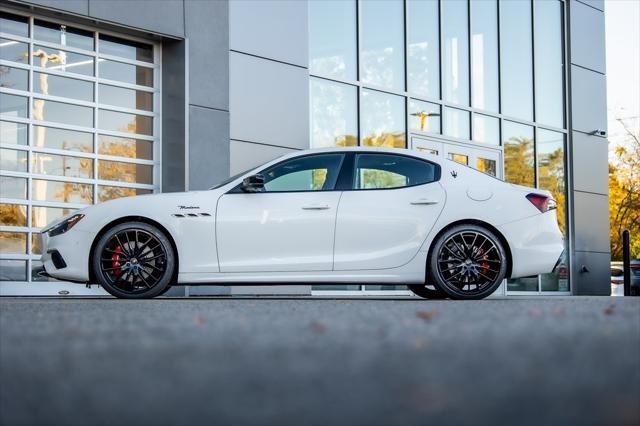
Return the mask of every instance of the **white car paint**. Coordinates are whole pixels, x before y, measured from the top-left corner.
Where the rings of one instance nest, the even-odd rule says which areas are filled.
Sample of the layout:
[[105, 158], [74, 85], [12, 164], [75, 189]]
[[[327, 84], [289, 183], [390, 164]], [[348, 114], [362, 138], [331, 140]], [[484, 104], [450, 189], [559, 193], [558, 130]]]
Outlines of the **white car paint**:
[[[178, 283], [264, 283], [331, 282], [420, 284], [425, 282], [426, 260], [430, 245], [441, 230], [455, 222], [472, 220], [488, 224], [503, 235], [512, 258], [512, 278], [550, 272], [563, 251], [563, 239], [557, 224], [555, 209], [541, 214], [524, 196], [531, 192], [551, 195], [545, 191], [511, 185], [460, 164], [415, 151], [357, 147], [305, 151], [289, 154], [247, 172], [219, 188], [206, 191], [149, 195], [119, 199], [89, 207], [80, 211], [86, 216], [69, 231], [53, 238], [43, 233], [43, 261], [47, 273], [58, 279], [83, 282], [89, 281], [90, 250], [99, 233], [114, 222], [138, 217], [159, 224], [174, 242], [179, 263]], [[314, 153], [351, 151], [392, 153], [424, 159], [441, 165], [441, 179], [437, 182], [400, 189], [275, 193], [245, 193], [229, 194], [243, 179], [285, 159]], [[49, 252], [57, 249], [67, 263], [67, 268], [55, 269]]]

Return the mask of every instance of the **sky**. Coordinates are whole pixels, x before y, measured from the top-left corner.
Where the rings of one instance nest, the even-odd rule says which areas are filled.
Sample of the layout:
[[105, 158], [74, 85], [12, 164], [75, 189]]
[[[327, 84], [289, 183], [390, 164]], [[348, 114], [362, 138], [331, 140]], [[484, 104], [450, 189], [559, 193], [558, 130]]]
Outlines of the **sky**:
[[605, 0], [606, 62], [608, 114], [608, 129], [610, 145], [610, 150], [620, 142], [625, 131], [615, 119], [619, 118], [624, 119], [626, 124], [637, 132], [640, 131], [640, 0]]

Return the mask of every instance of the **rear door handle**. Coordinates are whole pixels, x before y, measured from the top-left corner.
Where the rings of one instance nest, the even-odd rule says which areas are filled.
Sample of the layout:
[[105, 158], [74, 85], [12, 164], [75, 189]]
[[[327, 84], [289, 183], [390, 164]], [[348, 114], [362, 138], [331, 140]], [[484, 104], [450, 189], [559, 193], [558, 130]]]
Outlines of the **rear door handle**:
[[423, 198], [419, 198], [421, 199], [417, 199], [411, 202], [412, 205], [432, 205], [437, 204], [440, 202], [438, 200]]
[[306, 205], [301, 208], [304, 210], [326, 210], [330, 208], [330, 206], [326, 204], [322, 204], [316, 203], [317, 204], [312, 204]]

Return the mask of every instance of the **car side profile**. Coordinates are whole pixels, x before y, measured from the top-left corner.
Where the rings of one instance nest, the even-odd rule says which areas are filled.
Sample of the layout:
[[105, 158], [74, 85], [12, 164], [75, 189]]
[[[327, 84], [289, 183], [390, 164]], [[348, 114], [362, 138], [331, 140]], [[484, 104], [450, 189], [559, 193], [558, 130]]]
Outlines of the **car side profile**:
[[43, 230], [43, 262], [47, 274], [58, 279], [84, 283], [98, 283], [114, 296], [122, 298], [149, 298], [163, 294], [171, 285], [312, 283], [317, 284], [354, 283], [406, 285], [419, 296], [430, 298], [481, 299], [493, 293], [505, 279], [552, 272], [563, 252], [563, 239], [556, 220], [555, 202], [548, 191], [509, 184], [466, 166], [421, 152], [379, 148], [353, 147], [301, 151], [284, 156], [233, 177], [206, 191], [158, 194], [124, 198], [88, 207], [55, 222]]

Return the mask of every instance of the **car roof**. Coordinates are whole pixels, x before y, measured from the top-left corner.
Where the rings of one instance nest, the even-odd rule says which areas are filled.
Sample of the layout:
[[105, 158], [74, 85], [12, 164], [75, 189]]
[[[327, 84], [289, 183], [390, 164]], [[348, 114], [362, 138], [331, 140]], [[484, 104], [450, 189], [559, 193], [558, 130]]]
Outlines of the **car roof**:
[[445, 164], [442, 159], [430, 153], [407, 149], [398, 148], [380, 147], [356, 146], [352, 147], [333, 147], [308, 149], [294, 152], [282, 157], [282, 159], [292, 157], [312, 154], [327, 153], [351, 152], [370, 153], [383, 153], [408, 156], [414, 157], [427, 160], [441, 165]]

